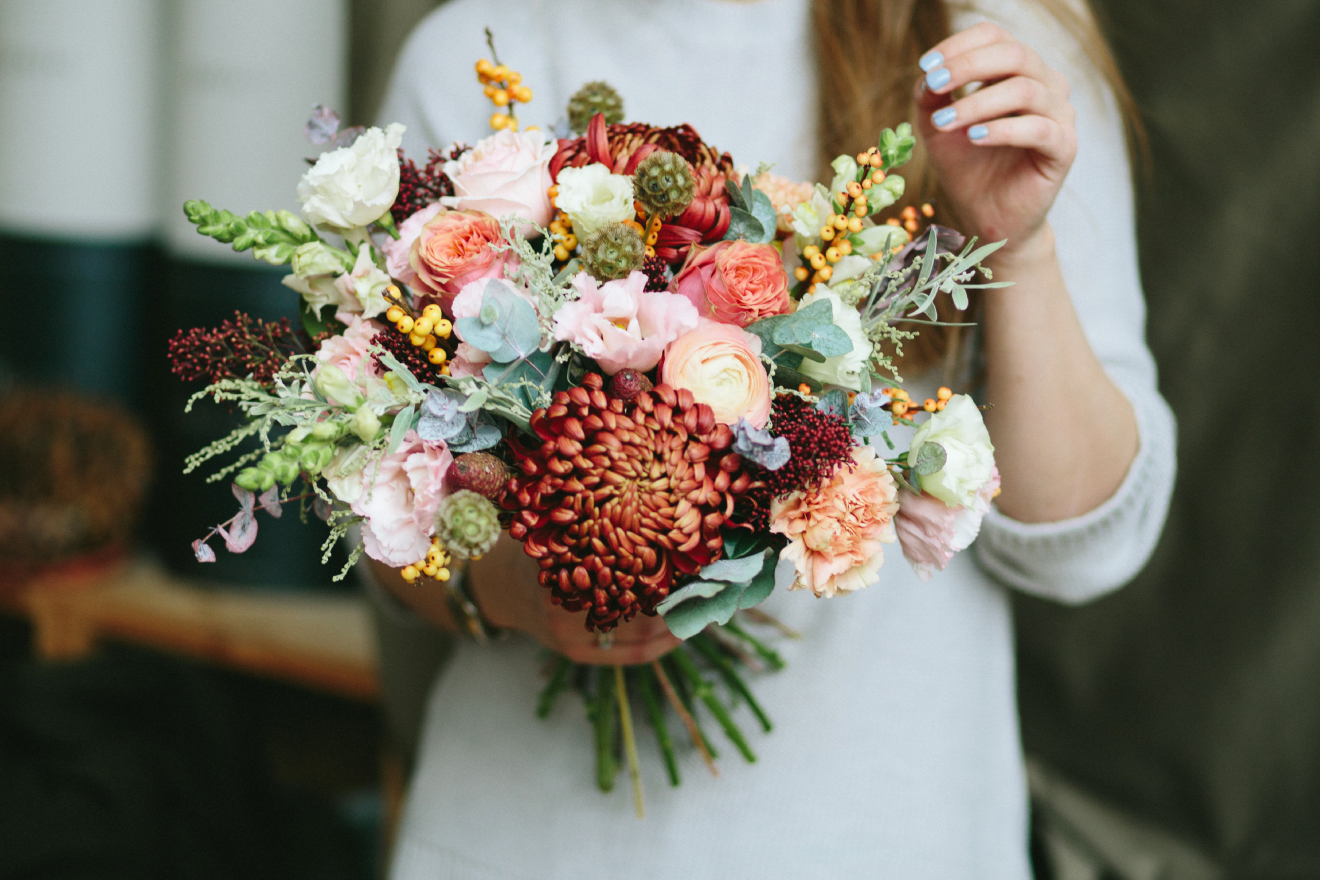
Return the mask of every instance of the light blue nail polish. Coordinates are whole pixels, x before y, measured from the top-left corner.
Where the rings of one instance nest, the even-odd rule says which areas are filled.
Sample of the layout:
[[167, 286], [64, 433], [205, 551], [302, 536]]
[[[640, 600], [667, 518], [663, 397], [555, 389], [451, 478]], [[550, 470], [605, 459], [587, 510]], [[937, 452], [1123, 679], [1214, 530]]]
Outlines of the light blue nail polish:
[[984, 125], [973, 125], [968, 131], [969, 138], [974, 141], [982, 140], [988, 136], [988, 128]]
[[919, 59], [919, 66], [922, 71], [928, 72], [944, 63], [944, 57], [940, 52], [931, 50]]
[[952, 76], [946, 67], [937, 67], [926, 74], [926, 83], [928, 87], [933, 90], [937, 90], [948, 84]]
[[931, 117], [932, 123], [937, 127], [943, 127], [948, 125], [956, 119], [957, 115], [956, 108], [949, 106], [934, 112]]

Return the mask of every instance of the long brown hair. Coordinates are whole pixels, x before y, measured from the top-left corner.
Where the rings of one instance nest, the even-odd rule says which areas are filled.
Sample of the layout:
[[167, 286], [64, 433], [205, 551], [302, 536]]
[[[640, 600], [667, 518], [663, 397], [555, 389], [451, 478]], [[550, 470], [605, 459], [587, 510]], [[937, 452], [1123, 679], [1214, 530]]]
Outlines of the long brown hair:
[[[881, 130], [915, 118], [914, 90], [920, 56], [952, 33], [952, 10], [948, 0], [814, 0], [812, 10], [819, 81], [823, 94], [818, 106], [820, 180], [834, 176], [827, 163], [836, 155], [856, 153], [875, 143]], [[1072, 35], [1113, 92], [1133, 143], [1144, 148], [1144, 139], [1134, 101], [1092, 16], [1065, 0], [1033, 0]], [[902, 365], [907, 372], [918, 372], [956, 353], [960, 337], [958, 328], [926, 327], [918, 338], [905, 347]], [[939, 186], [919, 140], [911, 163], [901, 171], [909, 185], [903, 199], [893, 210], [939, 199]], [[941, 297], [940, 308], [942, 320], [967, 320]], [[955, 227], [958, 220], [942, 207], [938, 219]]]

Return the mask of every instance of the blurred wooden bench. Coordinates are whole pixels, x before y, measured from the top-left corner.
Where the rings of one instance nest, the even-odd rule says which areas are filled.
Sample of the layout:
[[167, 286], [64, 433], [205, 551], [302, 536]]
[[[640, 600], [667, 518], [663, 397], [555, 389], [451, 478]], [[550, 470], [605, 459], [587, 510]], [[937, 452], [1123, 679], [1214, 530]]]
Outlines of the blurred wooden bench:
[[101, 638], [118, 639], [164, 650], [239, 670], [289, 681], [362, 701], [375, 701], [379, 692], [375, 636], [366, 602], [360, 598], [323, 596], [310, 593], [280, 593], [192, 584], [175, 579], [147, 560], [128, 559], [77, 572], [64, 571], [41, 576], [18, 591], [0, 592], [0, 608], [29, 617], [33, 624], [36, 649], [41, 656], [54, 660], [76, 658], [90, 652]]

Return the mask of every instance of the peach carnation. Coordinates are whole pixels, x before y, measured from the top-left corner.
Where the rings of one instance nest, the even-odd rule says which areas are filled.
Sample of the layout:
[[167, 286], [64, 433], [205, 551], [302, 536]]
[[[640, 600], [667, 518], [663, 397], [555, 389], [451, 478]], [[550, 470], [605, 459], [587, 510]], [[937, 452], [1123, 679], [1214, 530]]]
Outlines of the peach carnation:
[[898, 510], [896, 486], [886, 464], [871, 447], [858, 447], [852, 451], [852, 464], [840, 467], [828, 481], [814, 491], [796, 491], [771, 503], [771, 532], [785, 535], [790, 540], [780, 557], [792, 561], [797, 576], [789, 589], [811, 589], [818, 598], [856, 591], [873, 583], [884, 560], [882, 545], [895, 542], [894, 516]]
[[754, 188], [763, 192], [769, 197], [776, 214], [778, 231], [783, 237], [793, 233], [792, 220], [793, 211], [800, 205], [811, 200], [814, 193], [814, 184], [807, 182], [797, 182], [765, 171], [753, 181]]

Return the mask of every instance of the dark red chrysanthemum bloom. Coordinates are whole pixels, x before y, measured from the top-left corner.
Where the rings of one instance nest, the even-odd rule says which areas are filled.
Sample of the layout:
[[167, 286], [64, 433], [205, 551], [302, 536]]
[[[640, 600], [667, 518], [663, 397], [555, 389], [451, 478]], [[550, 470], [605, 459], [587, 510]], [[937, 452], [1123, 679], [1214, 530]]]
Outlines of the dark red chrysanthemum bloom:
[[770, 434], [788, 439], [791, 452], [790, 460], [777, 471], [758, 471], [756, 481], [740, 499], [732, 521], [757, 531], [768, 529], [770, 503], [774, 498], [799, 490], [808, 490], [820, 485], [832, 476], [839, 466], [850, 461], [855, 444], [849, 427], [840, 415], [823, 413], [811, 402], [793, 394], [778, 394], [772, 404]]
[[589, 373], [583, 385], [555, 395], [551, 407], [533, 413], [531, 425], [541, 445], [532, 447], [511, 436], [515, 472], [500, 503], [513, 516], [509, 531], [540, 566], [540, 583], [551, 590], [552, 601], [571, 611], [587, 610], [586, 629], [607, 631], [641, 613], [652, 615], [679, 574], [693, 574], [722, 555], [721, 530], [741, 493], [753, 483], [740, 455], [731, 451], [733, 436], [729, 426], [717, 423], [709, 406], [695, 402], [690, 392], [661, 384], [628, 402], [607, 396], [601, 376]]
[[655, 249], [656, 255], [670, 264], [682, 263], [692, 243], [712, 243], [723, 238], [732, 219], [725, 183], [735, 174], [732, 157], [703, 142], [699, 134], [688, 124], [660, 129], [643, 123], [625, 123], [606, 126], [603, 115], [597, 113], [584, 136], [559, 140], [559, 149], [549, 165], [553, 179], [563, 167], [579, 167], [594, 163], [606, 164], [613, 173], [631, 175], [646, 156], [659, 149], [680, 155], [691, 165], [696, 183], [695, 197], [683, 213], [661, 224]]
[[286, 317], [276, 321], [264, 321], [236, 310], [234, 319], [224, 321], [219, 327], [180, 329], [167, 345], [172, 372], [185, 382], [202, 381], [213, 383], [226, 379], [241, 379], [251, 376], [259, 382], [268, 383], [293, 355], [312, 350], [312, 341], [304, 331], [294, 329]]

